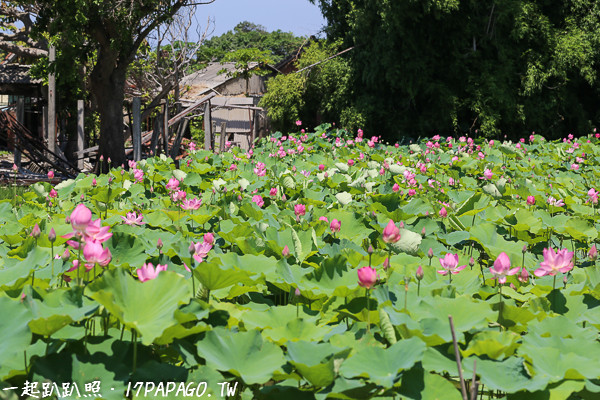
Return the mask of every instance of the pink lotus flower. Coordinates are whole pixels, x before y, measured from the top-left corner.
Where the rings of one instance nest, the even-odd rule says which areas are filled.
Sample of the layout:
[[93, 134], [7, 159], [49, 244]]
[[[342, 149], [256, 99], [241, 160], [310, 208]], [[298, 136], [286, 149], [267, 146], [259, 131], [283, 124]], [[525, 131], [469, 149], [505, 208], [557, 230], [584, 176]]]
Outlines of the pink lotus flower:
[[595, 261], [597, 259], [598, 253], [597, 249], [595, 244], [593, 244], [590, 249], [588, 253], [588, 257], [589, 257], [591, 261]]
[[443, 259], [438, 259], [443, 269], [436, 272], [444, 276], [449, 273], [453, 274], [457, 274], [465, 268], [466, 268], [466, 265], [458, 266], [459, 258], [458, 254], [447, 253]]
[[193, 246], [194, 250], [193, 258], [200, 264], [203, 260], [208, 254], [208, 252], [213, 248], [212, 244], [205, 241], [201, 242], [195, 243], [190, 244]]
[[329, 223], [328, 218], [324, 216], [320, 216], [322, 217], [319, 217], [319, 221], [323, 221], [327, 223]]
[[347, 163], [349, 166], [353, 166], [354, 165], [354, 161], [353, 159], [349, 159], [347, 162]]
[[518, 274], [517, 279], [522, 283], [527, 283], [529, 279], [529, 274], [525, 267], [524, 266], [521, 268], [521, 272]]
[[111, 254], [109, 248], [103, 248], [101, 243], [97, 241], [88, 241], [83, 249], [83, 254], [88, 263], [92, 264], [97, 263], [100, 265], [105, 266], [110, 262], [111, 258]]
[[444, 218], [447, 217], [447, 211], [445, 207], [442, 207], [442, 208], [439, 212], [440, 217]]
[[415, 276], [418, 281], [422, 280], [424, 276], [424, 272], [422, 267], [423, 266], [419, 265], [416, 271]]
[[47, 175], [49, 179], [53, 179], [55, 175], [54, 176], [54, 171], [50, 170]]
[[326, 167], [322, 164], [320, 164], [318, 168], [319, 168], [320, 171], [323, 171], [325, 168]]
[[520, 267], [510, 268], [511, 264], [509, 257], [507, 256], [505, 252], [502, 252], [497, 258], [494, 262], [494, 266], [490, 268], [490, 272], [497, 277], [500, 284], [504, 284], [506, 281], [506, 276], [515, 275], [518, 271]]
[[282, 251], [282, 256], [286, 258], [290, 255], [290, 251], [287, 245], [285, 245]]
[[264, 205], [264, 201], [262, 197], [263, 196], [258, 195], [254, 195], [252, 199], [252, 201], [256, 203], [258, 206], [262, 208]]
[[156, 278], [161, 271], [167, 271], [167, 265], [157, 265], [156, 270], [152, 263], [145, 263], [141, 268], [136, 270], [139, 280], [142, 282], [148, 281]]
[[73, 228], [75, 232], [83, 233], [91, 222], [92, 214], [90, 210], [83, 204], [79, 204], [70, 215], [70, 221]]
[[392, 190], [394, 191], [392, 192], [398, 192], [400, 189], [400, 187], [396, 182], [393, 186]]
[[394, 221], [390, 220], [388, 224], [384, 229], [383, 231], [382, 238], [385, 243], [394, 243], [398, 242], [401, 238], [400, 231], [399, 233], [399, 228], [395, 225]]
[[549, 204], [557, 207], [561, 207], [565, 205], [562, 199], [560, 200], [556, 200], [554, 197], [550, 196], [547, 201]]
[[297, 204], [294, 206], [294, 210], [295, 214], [297, 217], [305, 215], [306, 211], [306, 206], [302, 204]]
[[202, 200], [197, 198], [193, 198], [195, 199], [189, 199], [183, 200], [182, 205], [181, 203], [181, 208], [185, 210], [195, 210], [199, 209], [202, 203]]
[[528, 196], [526, 201], [528, 205], [534, 205], [536, 200], [534, 196]]
[[203, 241], [211, 245], [214, 243], [214, 236], [212, 233], [208, 232], [203, 235]]
[[166, 189], [170, 191], [174, 191], [178, 189], [180, 182], [175, 178], [170, 178], [166, 186]]
[[134, 179], [138, 182], [143, 182], [143, 176], [144, 174], [142, 170], [138, 169], [134, 169], [133, 171], [134, 175]]
[[136, 212], [131, 212], [126, 214], [126, 217], [121, 216], [125, 224], [130, 225], [142, 225], [146, 223], [142, 221], [143, 217], [141, 213], [140, 212], [139, 217]]
[[112, 237], [112, 233], [109, 233], [110, 226], [101, 226], [101, 220], [97, 219], [96, 221], [90, 222], [83, 233], [85, 241], [90, 241], [94, 240], [102, 243]]
[[339, 220], [335, 219], [334, 218], [331, 222], [330, 227], [331, 231], [335, 233], [340, 231], [341, 227], [341, 223]]
[[51, 228], [51, 229], [48, 235], [48, 240], [52, 243], [54, 243], [56, 239], [56, 233], [54, 229], [55, 228]]
[[369, 266], [368, 266], [357, 269], [359, 285], [362, 287], [369, 289], [374, 286], [377, 280], [377, 273], [375, 269]]
[[55, 189], [53, 187], [50, 191], [48, 196], [51, 198], [55, 198], [57, 197], [57, 193]]
[[296, 123], [297, 126], [301, 126], [302, 125], [302, 121], [301, 120], [297, 120]]
[[274, 187], [272, 189], [271, 187], [269, 194], [273, 197], [277, 196], [277, 189], [278, 188]]
[[485, 169], [484, 174], [482, 175], [484, 175], [483, 179], [489, 180], [492, 179], [493, 175], [494, 175], [490, 169]]
[[177, 203], [177, 202], [185, 200], [188, 193], [182, 190], [176, 190], [171, 193], [171, 198], [173, 202]]
[[596, 192], [594, 188], [591, 188], [588, 192], [589, 201], [593, 203], [593, 204], [597, 204], [598, 202], [598, 192]]
[[570, 252], [566, 249], [563, 249], [556, 252], [551, 248], [544, 248], [543, 253], [544, 261], [540, 262], [540, 267], [534, 271], [535, 276], [540, 277], [547, 275], [553, 276], [557, 274], [558, 272], [563, 273], [569, 272], [573, 267], [573, 260], [574, 253]]

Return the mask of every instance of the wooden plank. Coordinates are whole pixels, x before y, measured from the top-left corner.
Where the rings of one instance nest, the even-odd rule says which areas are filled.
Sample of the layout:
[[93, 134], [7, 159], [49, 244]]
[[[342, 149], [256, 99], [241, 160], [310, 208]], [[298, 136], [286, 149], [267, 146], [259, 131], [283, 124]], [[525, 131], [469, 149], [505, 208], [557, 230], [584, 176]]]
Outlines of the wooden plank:
[[210, 101], [211, 100], [207, 101], [205, 105], [204, 120], [205, 142], [205, 150], [211, 150], [212, 148], [211, 144], [212, 142], [212, 134], [211, 130], [212, 126], [211, 113], [211, 106]]
[[[84, 150], [84, 100], [78, 100], [77, 103], [77, 147], [78, 151]], [[78, 169], [81, 170], [84, 168], [84, 161], [83, 157], [78, 157], [77, 164]]]
[[184, 135], [188, 125], [189, 121], [188, 119], [184, 119], [183, 121], [180, 121], [180, 126], [179, 124], [178, 132], [174, 141], [174, 143], [171, 149], [171, 158], [175, 161], [179, 153], [183, 136]]
[[168, 123], [169, 119], [168, 100], [164, 99], [161, 103], [163, 103], [163, 119], [162, 134], [164, 154], [167, 155], [169, 154], [168, 145], [169, 129], [169, 125]]
[[132, 107], [132, 142], [134, 150], [133, 153], [133, 158], [135, 162], [141, 160], [141, 97], [134, 97]]
[[[20, 171], [21, 168], [21, 156], [20, 145], [18, 135], [14, 134], [14, 166], [15, 164]], [[16, 119], [20, 124], [24, 124], [24, 97], [20, 95], [17, 99], [16, 114]]]
[[[49, 75], [48, 88], [48, 148], [51, 153], [56, 153], [56, 78], [55, 74], [51, 72]], [[56, 58], [56, 51], [55, 47], [51, 45], [49, 51], [49, 63], [52, 64]], [[50, 153], [49, 158], [54, 161], [57, 161]]]
[[226, 126], [226, 122], [222, 122], [221, 124], [220, 137], [219, 152], [221, 153], [224, 151], [225, 147]]
[[197, 109], [203, 104], [207, 102], [210, 104], [210, 99], [211, 99], [217, 95], [214, 93], [210, 93], [210, 94], [202, 98], [169, 120], [169, 126], [171, 126], [187, 115], [191, 112]]

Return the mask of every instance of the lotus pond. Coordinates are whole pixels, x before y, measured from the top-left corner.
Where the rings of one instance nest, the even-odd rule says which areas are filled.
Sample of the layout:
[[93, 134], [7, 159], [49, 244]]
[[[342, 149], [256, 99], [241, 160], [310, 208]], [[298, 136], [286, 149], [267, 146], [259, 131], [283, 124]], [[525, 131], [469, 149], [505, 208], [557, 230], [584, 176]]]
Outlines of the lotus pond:
[[[393, 146], [324, 125], [309, 133], [277, 134], [245, 154], [235, 147], [222, 154], [192, 149], [178, 166], [163, 156], [116, 168], [101, 176], [83, 175], [55, 186], [40, 182], [23, 194], [0, 202], [0, 398], [67, 398], [85, 394], [106, 399], [201, 397], [251, 399], [464, 399], [474, 394], [483, 399], [600, 399], [600, 270], [596, 262], [600, 149], [598, 135], [549, 143], [536, 134], [515, 144], [436, 137], [408, 146]], [[453, 321], [456, 348], [448, 317]], [[455, 353], [461, 355], [460, 375]]]

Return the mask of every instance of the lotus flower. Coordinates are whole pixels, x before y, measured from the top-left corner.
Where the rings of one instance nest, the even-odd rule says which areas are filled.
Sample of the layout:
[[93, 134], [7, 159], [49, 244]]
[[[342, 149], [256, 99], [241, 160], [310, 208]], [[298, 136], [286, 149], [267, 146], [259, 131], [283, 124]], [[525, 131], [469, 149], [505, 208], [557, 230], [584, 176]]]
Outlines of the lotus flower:
[[483, 178], [487, 180], [488, 180], [492, 179], [493, 175], [494, 175], [490, 169], [485, 169], [484, 174], [483, 173], [484, 177]]
[[374, 286], [377, 280], [377, 274], [375, 269], [369, 266], [368, 266], [357, 269], [359, 285], [362, 287], [369, 289]]
[[273, 197], [277, 196], [277, 189], [278, 188], [274, 187], [272, 189], [271, 187], [269, 194]]
[[142, 225], [146, 223], [142, 221], [143, 217], [141, 213], [140, 212], [139, 217], [136, 212], [131, 212], [126, 214], [126, 217], [121, 216], [125, 224], [130, 225]]
[[111, 259], [111, 254], [109, 248], [103, 248], [101, 243], [97, 241], [88, 241], [83, 249], [83, 254], [88, 263], [92, 264], [97, 263], [103, 266], [107, 266]]
[[327, 217], [323, 216], [321, 216], [320, 218], [319, 216], [319, 221], [323, 221], [327, 223], [329, 222]]
[[294, 206], [294, 210], [295, 214], [297, 217], [305, 215], [306, 211], [306, 206], [302, 204], [297, 204]]
[[192, 242], [192, 246], [194, 247], [194, 251], [193, 258], [199, 263], [203, 262], [203, 259], [207, 257], [208, 252], [213, 248], [212, 244], [205, 241], [201, 242], [195, 243]]
[[490, 272], [497, 277], [500, 284], [504, 284], [506, 281], [506, 276], [515, 275], [518, 271], [520, 267], [510, 268], [511, 264], [509, 257], [507, 256], [505, 252], [502, 252], [497, 258], [494, 262], [494, 266], [490, 268]]
[[193, 198], [195, 199], [187, 199], [182, 201], [181, 208], [185, 210], [195, 210], [199, 209], [202, 203], [202, 200], [197, 198]]
[[447, 253], [443, 259], [439, 259], [441, 265], [444, 270], [437, 270], [438, 273], [445, 276], [449, 273], [453, 274], [457, 274], [465, 268], [466, 268], [466, 265], [458, 266], [459, 258], [458, 254]]
[[174, 177], [170, 179], [169, 180], [166, 186], [166, 189], [170, 191], [174, 191], [178, 189], [180, 182]]
[[70, 215], [70, 221], [74, 231], [81, 233], [83, 233], [91, 222], [92, 214], [90, 210], [83, 204], [79, 204]]
[[595, 261], [597, 259], [598, 253], [597, 249], [595, 244], [593, 244], [590, 249], [588, 255], [591, 261]]
[[400, 234], [399, 229], [395, 224], [393, 220], [389, 220], [388, 225], [384, 228], [382, 236], [382, 238], [385, 243], [394, 243], [398, 242], [401, 238]]
[[536, 200], [534, 196], [528, 196], [526, 201], [527, 201], [528, 206], [529, 205], [534, 205]]
[[589, 199], [593, 204], [597, 204], [598, 202], [598, 192], [596, 192], [594, 188], [591, 188], [588, 192]]
[[139, 280], [143, 282], [150, 280], [155, 279], [161, 271], [167, 271], [167, 265], [157, 265], [156, 270], [152, 263], [145, 263], [141, 268], [136, 270]]
[[569, 272], [573, 267], [573, 260], [574, 253], [570, 252], [566, 249], [563, 249], [556, 252], [551, 248], [544, 248], [543, 253], [544, 261], [540, 262], [540, 267], [534, 271], [535, 276], [540, 277], [547, 275], [553, 276], [557, 274], [558, 272], [563, 273]]
[[444, 218], [447, 217], [447, 211], [445, 207], [442, 207], [442, 208], [439, 212], [440, 217]]
[[331, 231], [335, 233], [340, 231], [341, 227], [341, 223], [339, 220], [335, 219], [334, 218], [331, 222], [330, 227]]
[[264, 201], [262, 197], [263, 196], [258, 195], [254, 195], [252, 199], [252, 201], [256, 203], [258, 206], [262, 208], [264, 205]]
[[54, 172], [55, 171], [50, 170], [47, 175], [49, 179], [53, 179], [55, 175]]
[[48, 196], [51, 198], [56, 198], [58, 194], [57, 193], [55, 189], [53, 188], [52, 188], [49, 193]]
[[84, 232], [84, 240], [89, 241], [94, 240], [102, 243], [112, 237], [112, 233], [109, 233], [110, 226], [101, 226], [101, 220], [97, 219], [89, 224]]
[[529, 278], [529, 274], [525, 267], [523, 266], [520, 273], [518, 274], [517, 278], [520, 282], [525, 283], [527, 283]]

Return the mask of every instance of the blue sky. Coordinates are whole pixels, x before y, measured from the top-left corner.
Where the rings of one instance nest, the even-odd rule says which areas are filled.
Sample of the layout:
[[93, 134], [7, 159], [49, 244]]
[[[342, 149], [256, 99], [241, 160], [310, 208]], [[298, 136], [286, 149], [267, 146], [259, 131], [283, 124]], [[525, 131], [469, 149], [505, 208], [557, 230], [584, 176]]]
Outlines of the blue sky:
[[307, 0], [215, 0], [214, 3], [198, 6], [196, 17], [203, 28], [209, 15], [215, 21], [213, 36], [218, 36], [234, 28], [239, 22], [248, 21], [265, 26], [269, 32], [278, 29], [286, 32], [290, 31], [299, 36], [305, 36], [316, 35], [326, 23], [323, 18], [318, 6], [312, 4]]

